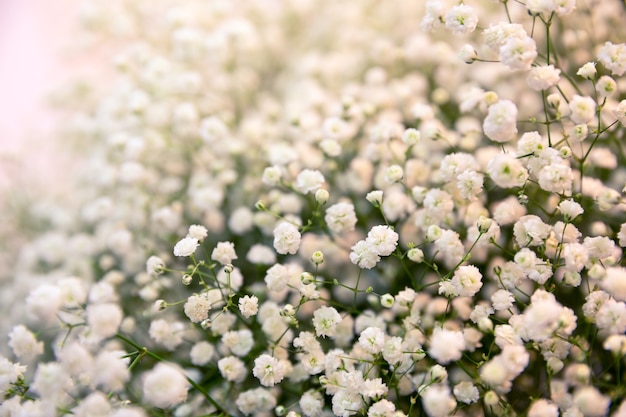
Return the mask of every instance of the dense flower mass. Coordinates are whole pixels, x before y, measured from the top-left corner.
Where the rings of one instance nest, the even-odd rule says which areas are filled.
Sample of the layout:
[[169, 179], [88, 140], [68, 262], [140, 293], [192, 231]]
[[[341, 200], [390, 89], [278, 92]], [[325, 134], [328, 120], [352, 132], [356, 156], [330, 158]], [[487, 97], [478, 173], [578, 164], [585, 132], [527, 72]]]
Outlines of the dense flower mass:
[[43, 198], [2, 214], [10, 232], [1, 242], [23, 242], [15, 259], [4, 254], [0, 358], [0, 416], [289, 416], [445, 417], [450, 416], [626, 416], [626, 199], [626, 77], [626, 9], [620, 0], [429, 1], [371, 0], [200, 1], [146, 0], [87, 1], [79, 16], [86, 29], [76, 46], [112, 51], [103, 80], [68, 87], [54, 98], [74, 115], [62, 131], [85, 166], [69, 195], [53, 204]]

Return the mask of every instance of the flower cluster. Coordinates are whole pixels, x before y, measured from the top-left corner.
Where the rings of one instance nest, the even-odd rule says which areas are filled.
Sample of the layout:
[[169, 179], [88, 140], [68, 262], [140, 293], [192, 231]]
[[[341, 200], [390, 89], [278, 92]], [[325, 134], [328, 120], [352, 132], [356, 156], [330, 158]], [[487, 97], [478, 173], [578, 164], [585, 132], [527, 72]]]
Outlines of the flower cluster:
[[620, 0], [552, 0], [452, 2], [261, 0], [255, 2], [142, 0], [107, 3], [87, 2], [80, 17], [88, 30], [80, 42], [90, 48], [103, 43], [116, 50], [106, 89], [68, 88], [57, 100], [77, 113], [64, 132], [85, 165], [70, 197], [49, 210], [33, 209], [24, 214], [49, 226], [23, 246], [12, 270], [15, 281], [2, 283], [12, 313], [1, 318], [7, 345], [0, 353], [0, 416], [284, 416], [558, 416], [579, 417], [626, 416], [626, 259], [626, 155], [623, 144], [626, 134], [626, 10]]

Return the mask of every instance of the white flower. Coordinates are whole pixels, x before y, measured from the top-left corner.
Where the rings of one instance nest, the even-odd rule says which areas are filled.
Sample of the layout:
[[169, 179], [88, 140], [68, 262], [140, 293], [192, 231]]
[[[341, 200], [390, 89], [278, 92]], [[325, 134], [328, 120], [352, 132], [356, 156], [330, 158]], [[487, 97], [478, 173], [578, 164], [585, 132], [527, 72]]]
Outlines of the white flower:
[[235, 382], [242, 382], [245, 378], [247, 374], [247, 370], [246, 366], [242, 360], [234, 356], [228, 356], [219, 360], [217, 364], [221, 375], [228, 381]]
[[451, 283], [456, 290], [456, 293], [461, 296], [474, 296], [479, 291], [482, 286], [482, 275], [478, 269], [472, 265], [465, 265], [459, 267], [454, 273]]
[[476, 200], [478, 195], [483, 189], [483, 183], [484, 179], [483, 175], [475, 171], [469, 170], [465, 170], [457, 177], [457, 181], [456, 185], [460, 193], [461, 197], [467, 200], [472, 201]]
[[533, 246], [537, 246], [543, 244], [549, 235], [551, 230], [550, 226], [546, 224], [536, 215], [527, 215], [520, 218], [514, 225], [514, 236], [517, 243], [520, 247]]
[[590, 386], [585, 386], [576, 390], [573, 395], [573, 402], [585, 417], [603, 417], [608, 415], [609, 407], [611, 403], [611, 397], [602, 394], [596, 387]]
[[260, 382], [262, 386], [271, 387], [281, 382], [285, 376], [286, 370], [285, 364], [281, 361], [267, 354], [263, 354], [254, 360], [253, 374]]
[[208, 318], [209, 310], [211, 309], [212, 305], [205, 292], [201, 295], [195, 294], [190, 296], [185, 303], [184, 308], [184, 313], [191, 321], [195, 323], [199, 323]]
[[515, 300], [512, 293], [503, 289], [501, 289], [492, 294], [491, 298], [494, 310], [498, 311], [502, 310], [506, 310], [512, 307]]
[[262, 177], [262, 182], [267, 185], [272, 186], [276, 186], [280, 181], [282, 177], [282, 169], [278, 166], [265, 167]]
[[337, 326], [342, 320], [341, 316], [334, 307], [323, 306], [314, 311], [313, 316], [313, 323], [317, 337], [332, 337], [336, 335]]
[[324, 406], [324, 400], [322, 395], [320, 392], [312, 390], [307, 390], [301, 397], [298, 403], [304, 415], [308, 417], [317, 417], [322, 415], [322, 411]]
[[385, 335], [382, 329], [375, 327], [368, 327], [361, 332], [358, 342], [361, 347], [367, 352], [373, 355], [381, 352], [384, 346], [385, 342]]
[[239, 309], [242, 315], [246, 318], [252, 317], [257, 314], [259, 306], [258, 305], [258, 299], [255, 295], [250, 296], [246, 295], [240, 298], [238, 303]]
[[338, 234], [341, 233], [353, 231], [357, 222], [357, 220], [354, 205], [350, 203], [341, 202], [343, 203], [338, 203], [331, 206], [326, 209], [326, 213], [324, 219], [327, 225], [331, 231]]
[[610, 334], [623, 334], [626, 330], [626, 304], [623, 302], [612, 299], [613, 298], [607, 300], [599, 307], [595, 316], [595, 321], [599, 329]]
[[596, 111], [596, 104], [592, 97], [585, 96], [576, 95], [569, 101], [569, 107], [571, 112], [570, 117], [573, 122], [577, 124], [582, 124], [586, 123], [590, 121], [595, 117]]
[[106, 392], [110, 391], [117, 392], [121, 391], [129, 380], [131, 375], [128, 367], [130, 362], [126, 351], [103, 351], [98, 354], [93, 363], [89, 368], [89, 376], [95, 385]]
[[368, 233], [366, 240], [367, 243], [370, 244], [379, 256], [388, 256], [395, 250], [400, 236], [388, 226], [384, 225], [379, 225], [373, 227]]
[[606, 270], [606, 274], [605, 278], [601, 281], [600, 285], [602, 289], [611, 295], [616, 299], [620, 301], [626, 301], [626, 269], [621, 267], [607, 267]]
[[446, 385], [441, 384], [429, 385], [421, 394], [422, 402], [426, 414], [430, 417], [449, 417], [457, 405], [456, 401], [450, 392], [450, 388]]
[[601, 97], [608, 97], [617, 91], [617, 84], [615, 80], [609, 76], [603, 75], [597, 80], [596, 86], [598, 93]]
[[23, 325], [16, 325], [9, 334], [9, 346], [17, 357], [22, 360], [28, 361], [43, 353], [44, 347], [43, 342], [38, 342], [34, 334]]
[[165, 264], [163, 260], [159, 257], [155, 256], [150, 256], [146, 262], [146, 270], [149, 275], [154, 276], [159, 275], [163, 273], [165, 269]]
[[465, 340], [461, 331], [454, 331], [436, 327], [431, 335], [429, 345], [428, 354], [440, 364], [446, 364], [460, 359], [463, 351], [466, 347]]
[[478, 23], [478, 16], [473, 8], [464, 4], [460, 4], [451, 8], [445, 16], [445, 26], [455, 35], [472, 33], [475, 30]]
[[189, 384], [181, 369], [173, 364], [160, 362], [151, 370], [146, 372], [143, 384], [143, 399], [148, 403], [157, 407], [164, 408], [168, 408], [179, 404], [187, 399], [187, 392]]
[[479, 400], [480, 396], [478, 389], [471, 382], [467, 381], [462, 381], [454, 386], [453, 392], [457, 400], [466, 404], [470, 404]]
[[351, 249], [349, 256], [352, 263], [357, 265], [361, 268], [366, 269], [370, 269], [374, 267], [380, 261], [380, 257], [377, 249], [372, 243], [362, 240], [353, 245]]
[[239, 330], [234, 330], [224, 333], [221, 340], [224, 346], [228, 348], [235, 356], [243, 357], [248, 354], [254, 345], [254, 338], [252, 332], [248, 329], [243, 329]]
[[383, 399], [375, 403], [370, 406], [367, 413], [367, 417], [393, 417], [396, 410], [394, 403], [385, 399]]
[[228, 127], [219, 118], [212, 116], [214, 117], [208, 117], [202, 120], [200, 124], [200, 135], [205, 143], [213, 143], [217, 141], [226, 137], [228, 133]]
[[295, 254], [299, 249], [301, 241], [301, 235], [298, 229], [294, 224], [285, 221], [279, 223], [273, 231], [274, 237], [274, 241], [273, 243], [274, 247], [279, 254]]
[[217, 246], [213, 250], [211, 255], [211, 259], [218, 262], [223, 265], [231, 264], [233, 260], [238, 258], [234, 248], [234, 243], [230, 242], [218, 242]]
[[505, 41], [503, 45], [499, 48], [501, 62], [505, 65], [512, 69], [529, 70], [537, 56], [536, 44], [533, 38], [529, 36], [523, 37], [512, 37]]
[[565, 216], [567, 220], [571, 221], [580, 215], [583, 214], [584, 210], [581, 205], [576, 202], [572, 200], [567, 199], [560, 202], [558, 206], [559, 211]]
[[171, 351], [172, 351], [183, 342], [182, 333], [184, 326], [181, 322], [174, 322], [170, 324], [166, 319], [156, 319], [151, 322], [149, 330], [149, 335], [156, 343], [161, 344]]
[[289, 280], [290, 276], [289, 271], [284, 265], [279, 264], [275, 264], [266, 271], [266, 275], [264, 279], [269, 291], [275, 292], [279, 292], [285, 289]]
[[483, 123], [483, 129], [486, 136], [492, 140], [499, 143], [506, 142], [514, 138], [517, 133], [517, 107], [512, 101], [506, 100], [500, 100], [489, 107], [488, 114]]
[[527, 79], [527, 84], [533, 89], [537, 91], [545, 90], [552, 86], [557, 85], [560, 79], [560, 75], [561, 71], [557, 69], [552, 65], [545, 66], [537, 66], [530, 69]]
[[113, 336], [117, 333], [119, 327], [122, 322], [123, 316], [123, 312], [118, 304], [110, 303], [105, 303], [101, 304], [92, 304], [88, 305], [86, 310], [87, 322], [91, 330], [97, 337], [102, 339]]
[[201, 225], [190, 225], [188, 229], [188, 237], [194, 238], [201, 242], [207, 237], [208, 233], [208, 232], [207, 228]]
[[528, 173], [519, 160], [512, 155], [507, 153], [502, 153], [490, 160], [487, 167], [488, 173], [492, 181], [501, 188], [510, 188], [523, 186], [528, 178]]
[[578, 75], [589, 80], [590, 80], [594, 79], [597, 73], [596, 67], [596, 63], [594, 62], [587, 62], [582, 66], [578, 69], [577, 74]]
[[26, 366], [23, 366], [18, 363], [13, 363], [4, 357], [0, 355], [0, 392], [5, 392], [9, 388], [10, 384], [17, 381], [21, 377], [26, 370]]
[[197, 239], [189, 237], [186, 237], [177, 242], [173, 250], [174, 256], [185, 257], [192, 255], [195, 251], [199, 245], [199, 243]]
[[561, 194], [565, 194], [570, 192], [572, 188], [572, 184], [574, 176], [571, 168], [567, 165], [560, 163], [552, 163], [545, 166], [540, 170], [538, 177], [538, 181], [541, 188], [547, 191], [554, 192]]
[[605, 44], [598, 53], [598, 59], [606, 68], [610, 70], [613, 75], [622, 76], [626, 71], [626, 44], [623, 43], [619, 44], [614, 44], [611, 42], [606, 42]]
[[496, 25], [493, 25], [486, 29], [483, 34], [485, 41], [490, 48], [496, 51], [508, 40], [514, 38], [524, 38], [528, 36], [524, 28], [521, 24], [504, 22]]
[[257, 388], [242, 392], [237, 398], [236, 403], [239, 410], [245, 415], [256, 414], [254, 415], [264, 414], [275, 408], [277, 403], [275, 398], [268, 389]]
[[404, 171], [402, 167], [399, 165], [395, 164], [390, 166], [385, 170], [385, 181], [389, 183], [394, 183], [402, 180], [402, 179], [404, 175]]
[[215, 355], [215, 349], [214, 345], [206, 341], [200, 341], [193, 346], [190, 352], [190, 358], [193, 365], [200, 366], [204, 366], [212, 360]]
[[528, 411], [528, 417], [558, 417], [559, 413], [558, 406], [550, 401], [545, 399], [538, 399], [532, 403]]
[[323, 174], [317, 170], [305, 169], [299, 173], [296, 179], [295, 187], [297, 191], [305, 194], [317, 191], [324, 183], [325, 181]]

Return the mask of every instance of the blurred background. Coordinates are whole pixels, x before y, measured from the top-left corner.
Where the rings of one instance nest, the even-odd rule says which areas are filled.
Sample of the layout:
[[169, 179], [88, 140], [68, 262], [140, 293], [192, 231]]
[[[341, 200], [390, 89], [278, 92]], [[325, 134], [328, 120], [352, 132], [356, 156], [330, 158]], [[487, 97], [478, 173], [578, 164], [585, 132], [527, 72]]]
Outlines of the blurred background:
[[23, 184], [33, 180], [49, 180], [62, 174], [60, 155], [55, 145], [56, 139], [52, 135], [56, 115], [46, 104], [44, 98], [70, 78], [73, 71], [71, 60], [67, 60], [69, 42], [72, 32], [76, 30], [78, 0], [0, 0], [0, 189], [7, 189], [10, 185]]

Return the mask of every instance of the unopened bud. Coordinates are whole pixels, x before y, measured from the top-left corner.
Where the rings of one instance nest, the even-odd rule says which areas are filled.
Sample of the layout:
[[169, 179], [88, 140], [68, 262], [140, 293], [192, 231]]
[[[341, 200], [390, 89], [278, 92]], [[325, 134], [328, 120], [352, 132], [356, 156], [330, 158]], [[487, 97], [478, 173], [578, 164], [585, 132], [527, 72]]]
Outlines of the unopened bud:
[[381, 306], [387, 308], [391, 308], [393, 305], [395, 300], [393, 296], [390, 294], [388, 293], [381, 296], [380, 301]]
[[312, 254], [311, 259], [311, 261], [316, 265], [322, 264], [324, 261], [324, 254], [320, 251], [316, 251]]
[[330, 196], [328, 191], [324, 189], [318, 189], [315, 193], [315, 198], [316, 202], [320, 205], [324, 205], [328, 201]]
[[155, 302], [155, 307], [156, 311], [162, 311], [166, 309], [167, 307], [167, 303], [164, 299], [160, 299]]
[[482, 216], [480, 216], [477, 222], [478, 231], [482, 234], [487, 233], [493, 223], [493, 220], [489, 218]]
[[366, 195], [367, 202], [368, 201], [373, 205], [377, 207], [378, 207], [382, 204], [383, 196], [383, 191], [379, 190], [375, 190], [370, 192]]

